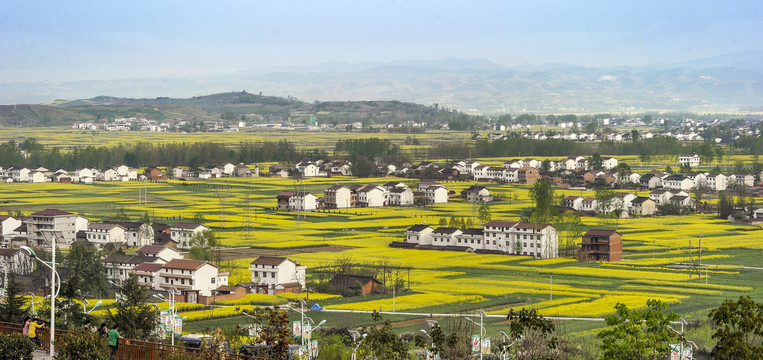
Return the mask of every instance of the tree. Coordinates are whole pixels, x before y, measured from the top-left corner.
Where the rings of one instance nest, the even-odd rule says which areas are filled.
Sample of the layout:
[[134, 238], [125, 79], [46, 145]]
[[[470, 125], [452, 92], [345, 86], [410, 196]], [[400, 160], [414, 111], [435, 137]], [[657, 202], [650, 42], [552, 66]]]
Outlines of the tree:
[[122, 335], [126, 338], [144, 340], [151, 339], [154, 335], [152, 334], [159, 322], [158, 313], [151, 304], [148, 303], [150, 296], [146, 287], [140, 285], [138, 278], [135, 274], [132, 274], [123, 282], [118, 291], [122, 296], [115, 304], [116, 312], [108, 314], [113, 324], [119, 324]]
[[509, 349], [514, 355], [514, 359], [522, 360], [541, 359], [565, 359], [570, 357], [574, 354], [575, 350], [570, 347], [568, 342], [561, 339], [554, 321], [544, 318], [537, 313], [537, 309], [530, 309], [523, 308], [516, 313], [512, 308], [506, 318], [510, 323], [509, 337], [516, 343]]
[[151, 222], [149, 214], [147, 210], [146, 210], [140, 220], [140, 222], [144, 224], [151, 225]]
[[[110, 357], [110, 353], [104, 341], [100, 338], [96, 332], [85, 330], [64, 333], [62, 341], [56, 341], [58, 353], [55, 359], [66, 360], [78, 360], [82, 359], [103, 360], [108, 360]], [[55, 338], [58, 340], [58, 336]]]
[[214, 251], [218, 243], [216, 235], [210, 230], [204, 230], [204, 231], [195, 233], [192, 237], [190, 241], [191, 248], [189, 249], [189, 253], [192, 259], [198, 260], [209, 261], [216, 263], [219, 263], [219, 256]]
[[74, 242], [70, 249], [69, 254], [65, 260], [66, 265], [70, 271], [70, 274], [67, 282], [74, 286], [74, 294], [79, 294], [74, 298], [84, 298], [86, 297], [99, 298], [108, 290], [108, 283], [106, 273], [106, 267], [97, 248], [82, 243]]
[[438, 225], [443, 227], [448, 225], [448, 221], [445, 217], [441, 217], [439, 220]]
[[554, 208], [553, 204], [554, 198], [554, 191], [547, 179], [540, 179], [534, 184], [530, 190], [530, 196], [534, 204], [534, 208], [530, 217], [530, 221], [534, 223], [548, 223], [554, 215]]
[[258, 340], [266, 345], [265, 346], [253, 348], [251, 355], [263, 357], [270, 359], [281, 360], [286, 360], [289, 356], [289, 346], [293, 341], [288, 314], [274, 306], [271, 308], [256, 308], [251, 312], [246, 312], [250, 315], [254, 317], [256, 323], [266, 323], [266, 325], [261, 327], [258, 336]]
[[545, 174], [546, 173], [550, 172], [551, 164], [550, 160], [548, 159], [544, 159], [541, 163], [540, 172]]
[[663, 359], [669, 352], [671, 343], [684, 340], [669, 328], [671, 322], [679, 319], [678, 315], [672, 312], [664, 314], [663, 309], [667, 308], [667, 303], [659, 300], [651, 299], [646, 302], [648, 308], [644, 310], [631, 310], [625, 304], [619, 303], [615, 306], [616, 314], [610, 316], [605, 319], [608, 328], [598, 333], [598, 337], [602, 339], [601, 349], [603, 353], [601, 359], [607, 360], [624, 359]]
[[749, 296], [740, 296], [738, 302], [730, 299], [724, 301], [721, 306], [711, 311], [709, 315], [716, 329], [712, 336], [717, 342], [711, 353], [717, 359], [763, 359], [763, 303], [757, 303]]
[[652, 115], [648, 114], [645, 114], [642, 119], [643, 123], [648, 125], [652, 123]]
[[631, 131], [631, 139], [633, 142], [637, 142], [640, 138], [640, 134], [639, 131], [634, 129], [634, 130]]
[[602, 156], [597, 153], [595, 153], [592, 157], [592, 158], [589, 165], [591, 169], [596, 170], [601, 170], [603, 165], [602, 164]]
[[488, 222], [491, 220], [492, 216], [491, 210], [489, 205], [487, 204], [481, 204], [479, 208], [478, 215], [478, 219], [483, 226]]
[[595, 190], [595, 198], [597, 202], [597, 213], [602, 214], [607, 214], [617, 209], [617, 204], [615, 204], [616, 199], [614, 192], [611, 188], [600, 187]]
[[112, 221], [119, 222], [126, 222], [130, 220], [123, 207], [120, 207], [114, 214], [112, 217]]
[[6, 284], [6, 295], [4, 303], [0, 303], [0, 321], [16, 323], [22, 323], [24, 318], [27, 314], [27, 305], [26, 307], [27, 299], [23, 295], [21, 285], [16, 281], [14, 273], [8, 273], [8, 284]]
[[378, 312], [374, 310], [372, 314], [372, 318], [376, 324], [374, 326], [364, 327], [363, 332], [367, 334], [366, 340], [363, 345], [376, 359], [383, 360], [398, 360], [409, 359], [408, 352], [408, 348], [407, 344], [400, 340], [398, 336], [392, 331], [391, 323], [389, 319], [384, 320]]

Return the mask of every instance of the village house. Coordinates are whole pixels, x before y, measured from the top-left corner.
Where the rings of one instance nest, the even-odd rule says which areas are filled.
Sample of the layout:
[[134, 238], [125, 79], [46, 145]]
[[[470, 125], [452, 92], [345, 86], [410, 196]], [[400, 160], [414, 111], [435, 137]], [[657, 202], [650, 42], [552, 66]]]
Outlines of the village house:
[[162, 266], [159, 275], [160, 279], [158, 288], [155, 289], [169, 291], [176, 289], [180, 292], [180, 296], [176, 296], [176, 301], [183, 301], [193, 303], [199, 302], [201, 296], [208, 297], [213, 295], [212, 291], [222, 285], [228, 285], [228, 281], [229, 273], [220, 271], [219, 267], [208, 262], [203, 261], [179, 259], [173, 259]]
[[139, 284], [143, 286], [148, 287], [152, 289], [158, 289], [160, 285], [161, 277], [159, 276], [164, 263], [152, 262], [143, 262], [133, 267], [130, 271], [133, 275], [134, 273], [138, 279]]
[[138, 265], [144, 263], [155, 263], [160, 264], [157, 258], [138, 255], [132, 255], [112, 254], [103, 259], [106, 267], [106, 271], [107, 279], [112, 281], [117, 284], [120, 284], [128, 278], [133, 269]]
[[387, 205], [388, 195], [387, 189], [382, 186], [374, 184], [369, 184], [362, 187], [357, 190], [357, 207], [382, 207]]
[[14, 182], [27, 182], [29, 174], [31, 171], [30, 169], [23, 167], [10, 167], [7, 172]]
[[172, 225], [171, 228], [171, 240], [176, 243], [178, 249], [188, 249], [192, 246], [191, 241], [194, 235], [201, 233], [210, 229], [206, 226], [201, 224], [194, 223], [190, 223], [180, 222]]
[[153, 243], [155, 238], [154, 230], [151, 225], [139, 222], [112, 222], [108, 221], [104, 224], [116, 224], [124, 228], [124, 235], [126, 243], [128, 247], [137, 248], [141, 247], [145, 245], [149, 245]]
[[487, 244], [483, 244], [483, 242], [487, 242], [490, 240], [485, 240], [484, 235], [483, 229], [470, 228], [462, 231], [462, 233], [455, 236], [457, 242], [452, 245], [461, 246], [465, 246], [469, 247], [474, 250], [478, 250], [485, 249]]
[[558, 256], [558, 236], [554, 227], [546, 224], [519, 223], [513, 227], [517, 246], [514, 250], [517, 255], [521, 252], [522, 255], [529, 255], [539, 259], [553, 258]]
[[598, 209], [598, 202], [595, 198], [587, 197], [582, 200], [581, 205], [581, 210], [579, 211], [585, 212], [596, 213]]
[[641, 187], [642, 187], [650, 189], [655, 189], [661, 187], [662, 187], [662, 179], [658, 176], [654, 174], [647, 174], [643, 176], [642, 175], [639, 182]]
[[126, 244], [125, 231], [125, 227], [112, 223], [90, 223], [86, 232], [86, 238], [89, 243], [102, 247], [103, 246], [110, 243], [117, 244]]
[[684, 176], [680, 175], [671, 175], [662, 180], [663, 188], [667, 189], [686, 190], [691, 190], [694, 186], [694, 182], [690, 179]]
[[752, 174], [732, 174], [727, 177], [727, 185], [733, 184], [737, 186], [742, 186], [753, 187], [755, 178]]
[[355, 285], [356, 282], [360, 284], [360, 295], [364, 296], [381, 291], [383, 287], [381, 283], [372, 277], [368, 276], [364, 276], [343, 274], [336, 274], [328, 283], [335, 289], [342, 291], [346, 291]]
[[351, 190], [344, 186], [336, 184], [324, 190], [324, 207], [328, 209], [343, 209], [352, 207], [354, 204], [351, 200]]
[[646, 216], [650, 216], [657, 212], [657, 206], [656, 202], [648, 197], [637, 197], [631, 201], [632, 205], [630, 209], [630, 215]]
[[471, 174], [473, 174], [474, 170], [474, 169], [476, 166], [480, 166], [480, 163], [476, 161], [467, 161], [469, 162], [465, 162], [464, 168], [466, 173]]
[[618, 166], [618, 161], [616, 158], [612, 157], [603, 157], [601, 158], [602, 162], [602, 167], [605, 169], [612, 169]]
[[35, 246], [40, 246], [47, 243], [42, 231], [53, 231], [60, 235], [67, 245], [75, 241], [77, 231], [86, 230], [88, 225], [88, 220], [82, 216], [64, 211], [55, 209], [46, 209], [46, 210], [35, 212], [25, 219], [25, 223], [30, 239]]
[[694, 168], [700, 166], [700, 156], [696, 154], [682, 154], [680, 155], [679, 156], [679, 166], [688, 166], [692, 168]]
[[280, 210], [289, 210], [290, 208], [290, 198], [295, 195], [295, 192], [289, 191], [283, 191], [276, 195], [277, 204], [277, 208]]
[[252, 177], [252, 171], [249, 167], [242, 163], [241, 163], [234, 167], [232, 174], [232, 176], [237, 177]]
[[456, 237], [462, 233], [461, 229], [445, 227], [440, 227], [431, 232], [432, 241], [432, 245], [437, 246], [449, 246], [456, 245]]
[[406, 243], [418, 244], [421, 245], [432, 245], [432, 232], [435, 230], [429, 226], [425, 225], [414, 225], [407, 229], [405, 234], [406, 238]]
[[517, 182], [521, 184], [534, 184], [540, 177], [538, 170], [534, 168], [525, 166], [517, 170]]
[[486, 241], [490, 241], [495, 244], [496, 249], [509, 253], [515, 253], [515, 248], [516, 242], [513, 235], [512, 229], [519, 223], [516, 222], [492, 220], [484, 224], [483, 233]]
[[467, 202], [472, 203], [485, 203], [492, 202], [494, 198], [486, 187], [478, 185], [473, 185], [468, 188], [461, 191], [461, 195]]
[[168, 247], [156, 245], [145, 245], [136, 250], [136, 254], [142, 256], [156, 258], [153, 262], [163, 264], [168, 262], [174, 259], [183, 259], [184, 255], [174, 249]]
[[317, 208], [317, 199], [315, 195], [307, 192], [297, 192], [289, 197], [289, 205], [288, 209], [291, 211], [315, 211]]
[[389, 190], [388, 206], [412, 206], [414, 203], [414, 195], [412, 190], [406, 186], [407, 187], [394, 187]]
[[159, 169], [155, 167], [149, 167], [144, 170], [144, 175], [147, 180], [152, 181], [165, 181], [167, 180], [167, 176]]
[[584, 198], [579, 196], [568, 196], [564, 198], [564, 206], [572, 209], [576, 211], [581, 211], [582, 209], [582, 203]]
[[284, 257], [259, 256], [250, 263], [251, 281], [255, 284], [257, 293], [275, 295], [286, 292], [295, 293], [301, 293], [305, 285], [305, 278], [306, 266]]
[[621, 234], [613, 230], [600, 230], [592, 229], [585, 233], [582, 238], [582, 247], [577, 258], [581, 261], [620, 261], [622, 252]]
[[229, 176], [233, 176], [234, 171], [236, 167], [236, 166], [231, 163], [226, 163], [218, 167], [220, 168], [222, 174]]
[[272, 177], [283, 178], [287, 178], [289, 177], [289, 173], [288, 168], [282, 165], [278, 164], [274, 164], [269, 167], [269, 176]]
[[22, 221], [11, 216], [7, 215], [0, 215], [0, 236], [4, 237], [13, 234], [14, 230], [22, 225]]
[[727, 177], [723, 174], [710, 174], [706, 176], [707, 187], [711, 190], [716, 191], [723, 191], [727, 189]]

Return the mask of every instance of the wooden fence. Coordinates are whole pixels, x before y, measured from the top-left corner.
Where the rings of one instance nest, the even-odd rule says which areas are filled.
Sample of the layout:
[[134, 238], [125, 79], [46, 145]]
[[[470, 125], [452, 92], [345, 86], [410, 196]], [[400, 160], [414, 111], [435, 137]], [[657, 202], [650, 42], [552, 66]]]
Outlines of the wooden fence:
[[[127, 339], [119, 339], [117, 354], [116, 358], [120, 360], [164, 360], [169, 359], [172, 354], [181, 353], [197, 354], [200, 350], [181, 346], [173, 346], [167, 344]], [[6, 334], [17, 333], [21, 333], [24, 325], [15, 323], [0, 322], [0, 333]], [[38, 329], [37, 333], [40, 340], [42, 351], [49, 352], [50, 346], [50, 332], [48, 328]], [[265, 358], [255, 357], [236, 354], [228, 354], [225, 359], [232, 360], [268, 360]], [[56, 329], [56, 349], [61, 347], [61, 340], [65, 334], [71, 333], [71, 331]]]

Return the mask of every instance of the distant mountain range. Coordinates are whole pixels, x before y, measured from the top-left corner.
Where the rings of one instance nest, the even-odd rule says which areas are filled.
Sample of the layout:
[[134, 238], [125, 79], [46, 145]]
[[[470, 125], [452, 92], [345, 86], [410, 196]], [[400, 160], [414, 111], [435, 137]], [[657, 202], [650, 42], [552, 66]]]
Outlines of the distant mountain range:
[[597, 68], [576, 67], [562, 64], [547, 64], [539, 66], [508, 67], [479, 59], [446, 59], [434, 61], [418, 60], [388, 62], [350, 63], [335, 62], [306, 67], [256, 69], [224, 75], [188, 78], [138, 79], [107, 81], [85, 81], [50, 84], [34, 83], [0, 83], [0, 104], [48, 103], [54, 99], [77, 99], [105, 95], [120, 97], [145, 98], [167, 97], [180, 98], [206, 94], [244, 90], [279, 97], [293, 97], [310, 103], [314, 101], [375, 100], [395, 100], [443, 107], [484, 114], [536, 112], [545, 113], [635, 112], [652, 110], [709, 112], [734, 111], [763, 111], [763, 51], [754, 51], [700, 59], [683, 63]]

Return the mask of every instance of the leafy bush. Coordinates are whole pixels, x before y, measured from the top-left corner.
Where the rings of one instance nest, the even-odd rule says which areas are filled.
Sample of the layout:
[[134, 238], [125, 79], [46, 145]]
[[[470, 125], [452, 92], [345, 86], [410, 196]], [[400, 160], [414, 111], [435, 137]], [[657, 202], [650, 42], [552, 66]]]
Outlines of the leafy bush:
[[55, 341], [58, 348], [57, 360], [108, 360], [110, 357], [110, 353], [105, 341], [102, 340], [95, 332], [89, 331], [77, 331], [63, 335]]
[[35, 347], [31, 340], [19, 333], [14, 334], [0, 334], [0, 360], [33, 360], [33, 352]]

